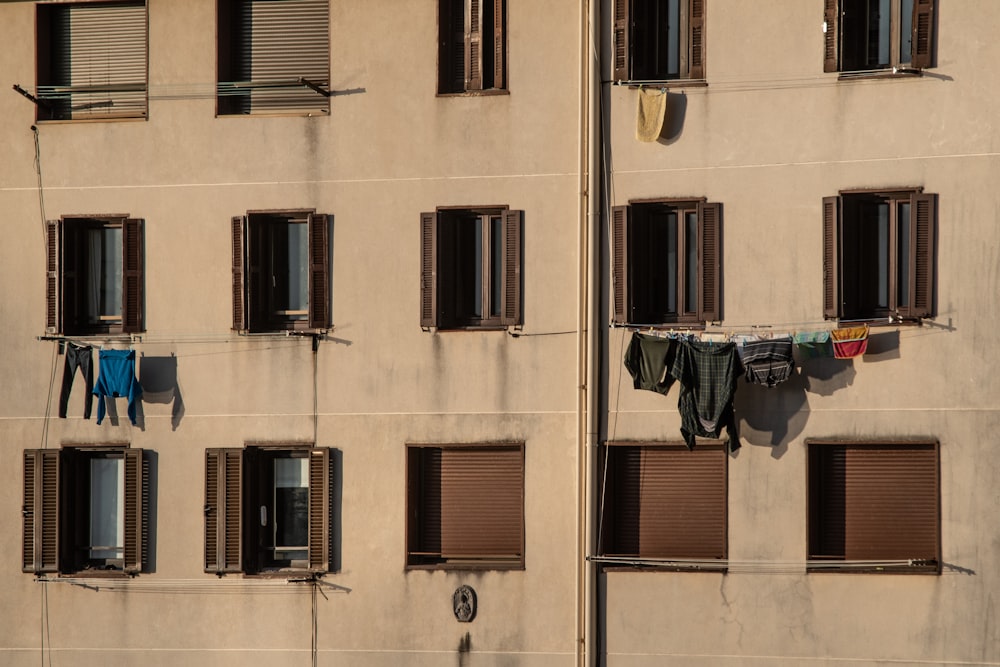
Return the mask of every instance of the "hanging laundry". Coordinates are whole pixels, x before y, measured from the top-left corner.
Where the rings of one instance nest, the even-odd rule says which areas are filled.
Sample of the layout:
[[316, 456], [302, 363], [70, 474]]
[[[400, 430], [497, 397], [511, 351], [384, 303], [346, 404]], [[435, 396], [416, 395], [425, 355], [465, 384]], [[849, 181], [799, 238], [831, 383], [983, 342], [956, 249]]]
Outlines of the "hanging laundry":
[[734, 451], [740, 447], [737, 435], [733, 404], [738, 378], [741, 373], [741, 366], [734, 343], [717, 344], [694, 341], [679, 341], [671, 374], [681, 385], [678, 407], [681, 417], [681, 433], [689, 449], [695, 447], [695, 436], [718, 438], [724, 425], [728, 431], [730, 451]]
[[638, 92], [636, 138], [643, 142], [654, 142], [659, 138], [666, 118], [667, 94], [664, 90], [640, 88]]
[[787, 337], [751, 342], [746, 342], [742, 347], [741, 359], [745, 369], [746, 382], [773, 387], [791, 377], [794, 366], [792, 354], [792, 337]]
[[142, 388], [135, 375], [135, 350], [100, 350], [99, 355], [99, 377], [92, 393], [99, 397], [97, 416], [97, 425], [101, 424], [105, 414], [106, 407], [103, 398], [108, 397], [128, 397], [127, 413], [131, 423], [136, 424], [136, 402], [142, 394]]
[[69, 398], [77, 369], [81, 372], [85, 383], [84, 412], [84, 419], [89, 419], [92, 411], [93, 388], [92, 347], [85, 345], [78, 345], [72, 342], [67, 342], [65, 350], [64, 370], [59, 402], [59, 418], [66, 418]]
[[810, 332], [798, 332], [794, 334], [793, 340], [800, 355], [807, 358], [829, 357], [833, 356], [833, 351], [829, 331], [814, 331]]
[[663, 338], [634, 332], [624, 357], [624, 364], [633, 379], [634, 388], [652, 391], [662, 394], [667, 394], [675, 379], [670, 374], [670, 369], [673, 364], [676, 351], [677, 341], [671, 338]]
[[733, 334], [729, 340], [737, 345], [737, 352], [742, 363], [743, 358], [744, 346], [746, 343], [760, 340], [759, 336], [755, 334]]
[[840, 359], [848, 359], [863, 355], [867, 351], [869, 328], [867, 323], [859, 326], [842, 328], [831, 331], [831, 335], [834, 357]]

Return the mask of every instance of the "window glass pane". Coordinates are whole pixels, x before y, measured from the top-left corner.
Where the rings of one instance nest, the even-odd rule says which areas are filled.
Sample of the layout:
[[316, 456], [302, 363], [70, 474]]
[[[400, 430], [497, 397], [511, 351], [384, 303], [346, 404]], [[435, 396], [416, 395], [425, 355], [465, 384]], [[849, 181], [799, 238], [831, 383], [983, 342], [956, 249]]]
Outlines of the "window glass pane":
[[695, 312], [697, 308], [697, 281], [698, 259], [697, 212], [686, 212], [685, 217], [685, 248], [686, 252], [685, 263], [685, 312]]
[[877, 215], [878, 241], [878, 296], [877, 305], [881, 308], [889, 308], [889, 209], [887, 203], [881, 203], [876, 206]]
[[666, 39], [661, 41], [661, 48], [665, 51], [666, 67], [666, 72], [669, 77], [677, 77], [679, 73], [680, 47], [680, 0], [669, 0], [666, 4]]
[[472, 278], [474, 282], [473, 297], [473, 312], [476, 317], [482, 317], [483, 313], [483, 224], [482, 218], [477, 218], [474, 223], [474, 266], [479, 268], [473, 272]]
[[913, 7], [913, 0], [901, 0], [900, 17], [900, 42], [899, 47], [900, 55], [899, 60], [900, 64], [909, 64], [912, 60], [912, 29]]
[[97, 322], [120, 319], [121, 315], [122, 283], [122, 227], [96, 227], [87, 229], [86, 299], [87, 317], [90, 322]]
[[890, 36], [891, 0], [869, 0], [868, 25], [868, 65], [871, 67], [888, 66], [890, 62], [889, 58]]
[[497, 317], [501, 315], [500, 309], [501, 303], [501, 289], [503, 285], [502, 272], [503, 267], [502, 258], [502, 229], [500, 216], [490, 217], [490, 317]]
[[124, 459], [92, 458], [90, 462], [90, 557], [94, 559], [114, 559], [123, 557], [124, 527]]
[[[308, 311], [308, 265], [309, 261], [308, 248], [308, 231], [306, 223], [293, 223], [287, 225], [287, 234], [288, 238], [287, 249], [288, 280], [286, 295], [288, 311]], [[306, 318], [306, 314], [296, 314], [294, 318], [299, 319]]]
[[274, 463], [274, 518], [273, 522], [275, 554], [275, 560], [307, 559], [308, 533], [308, 468], [309, 460], [305, 458], [275, 458]]
[[910, 250], [910, 202], [902, 202], [898, 204], [897, 215], [898, 224], [897, 241], [897, 265], [898, 269], [897, 296], [897, 307], [904, 307], [909, 305]]

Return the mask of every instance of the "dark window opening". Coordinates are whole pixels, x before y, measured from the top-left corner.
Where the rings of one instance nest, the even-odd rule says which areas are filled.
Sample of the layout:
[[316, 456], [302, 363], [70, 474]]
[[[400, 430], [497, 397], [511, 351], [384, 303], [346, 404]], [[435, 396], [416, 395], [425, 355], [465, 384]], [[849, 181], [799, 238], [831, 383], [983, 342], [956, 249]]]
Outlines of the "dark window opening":
[[857, 72], [931, 67], [933, 63], [934, 0], [826, 0], [826, 71]]
[[506, 89], [506, 73], [505, 0], [440, 0], [439, 11], [439, 75], [438, 92], [444, 94]]
[[705, 79], [705, 0], [614, 0], [614, 79], [621, 81], [661, 81], [699, 79]]

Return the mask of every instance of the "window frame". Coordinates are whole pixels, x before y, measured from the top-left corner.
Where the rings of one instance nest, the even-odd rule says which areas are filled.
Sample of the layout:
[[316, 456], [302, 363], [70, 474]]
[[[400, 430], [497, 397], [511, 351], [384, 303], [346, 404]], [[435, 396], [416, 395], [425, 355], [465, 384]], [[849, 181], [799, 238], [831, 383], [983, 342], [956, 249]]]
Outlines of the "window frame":
[[679, 71], [676, 77], [658, 78], [644, 78], [645, 70], [653, 68], [648, 64], [643, 64], [636, 52], [641, 43], [640, 35], [635, 33], [638, 13], [635, 3], [648, 3], [652, 0], [614, 0], [612, 21], [613, 25], [613, 68], [612, 77], [615, 82], [630, 83], [640, 83], [653, 82], [665, 85], [705, 85], [706, 37], [706, 5], [709, 0], [681, 0], [682, 25], [679, 29]]
[[[611, 241], [613, 322], [617, 324], [650, 325], [698, 325], [721, 320], [722, 208], [721, 203], [709, 203], [703, 198], [661, 198], [644, 200], [630, 200], [629, 204], [612, 207]], [[638, 289], [648, 281], [636, 273], [642, 265], [637, 262], [637, 255], [633, 250], [633, 237], [638, 226], [650, 224], [645, 216], [657, 208], [686, 212], [695, 211], [697, 216], [697, 268], [696, 303], [693, 309], [687, 308], [673, 316], [664, 315], [656, 318], [662, 321], [649, 321], [651, 313], [639, 312], [641, 302], [651, 300], [642, 296]], [[687, 274], [687, 246], [678, 252], [677, 266], [676, 303], [681, 304], [685, 297], [683, 277]], [[679, 240], [685, 239], [679, 230]], [[644, 246], [648, 254], [653, 250]], [[678, 230], [684, 227], [679, 221]]]
[[860, 76], [885, 76], [918, 74], [921, 70], [934, 67], [936, 51], [935, 0], [913, 0], [913, 13], [911, 21], [912, 49], [909, 63], [902, 63], [899, 41], [901, 31], [900, 0], [892, 0], [890, 24], [890, 63], [869, 69], [845, 69], [844, 40], [843, 0], [824, 0], [824, 72], [839, 72], [842, 78], [852, 78]]
[[[37, 575], [50, 574], [107, 577], [133, 576], [142, 572], [148, 562], [149, 530], [149, 490], [150, 466], [143, 449], [122, 445], [65, 445], [59, 449], [27, 449], [23, 451], [23, 514], [22, 571]], [[122, 502], [123, 514], [121, 518], [123, 534], [122, 558], [93, 559], [79, 552], [93, 548], [85, 534], [90, 524], [90, 461], [95, 458], [119, 458], [123, 460]]]
[[[438, 81], [437, 95], [442, 96], [508, 94], [507, 75], [506, 0], [438, 0]], [[491, 40], [492, 48], [485, 48]], [[461, 18], [457, 9], [461, 6]]]
[[[60, 219], [46, 221], [46, 312], [45, 329], [48, 334], [80, 336], [135, 333], [144, 331], [144, 228], [145, 220], [124, 214], [104, 214], [100, 215], [64, 215]], [[122, 233], [121, 317], [116, 320], [104, 319], [92, 323], [85, 319], [83, 297], [87, 284], [84, 271], [79, 265], [84, 252], [85, 230], [102, 227], [121, 227]]]
[[[453, 330], [473, 329], [486, 330], [520, 326], [523, 322], [522, 304], [523, 292], [522, 269], [523, 260], [522, 251], [524, 211], [510, 209], [506, 206], [484, 206], [462, 207], [440, 207], [433, 212], [421, 213], [421, 327], [426, 329]], [[491, 235], [484, 230], [482, 237], [483, 246], [480, 282], [483, 317], [455, 312], [460, 295], [457, 264], [458, 252], [449, 252], [455, 243], [445, 228], [447, 224], [460, 224], [459, 216], [477, 217], [479, 224], [499, 217], [500, 233], [499, 268], [488, 259], [493, 256]], [[500, 299], [500, 304], [493, 304], [493, 284], [498, 277], [500, 284], [496, 286]]]
[[[863, 440], [810, 438], [805, 441], [807, 449], [807, 572], [822, 572], [941, 574], [940, 443], [935, 439], [903, 439]], [[912, 542], [892, 544], [891, 539], [901, 535]], [[906, 549], [925, 550], [923, 554], [907, 553]], [[837, 487], [824, 498], [824, 488]], [[832, 545], [844, 553], [833, 553]]]
[[[405, 570], [525, 570], [525, 461], [523, 440], [482, 443], [406, 443], [406, 491]], [[446, 505], [445, 497], [459, 495], [463, 501]], [[503, 551], [488, 553], [482, 550], [502, 543]], [[446, 552], [456, 545], [466, 553]], [[428, 490], [428, 477], [438, 488]], [[427, 505], [437, 508], [437, 513], [425, 511]], [[497, 479], [498, 472], [506, 472], [505, 477]], [[471, 542], [462, 536], [475, 535]], [[485, 538], [491, 527], [494, 532]], [[436, 451], [438, 461], [432, 461]], [[441, 486], [447, 480], [447, 489]]]

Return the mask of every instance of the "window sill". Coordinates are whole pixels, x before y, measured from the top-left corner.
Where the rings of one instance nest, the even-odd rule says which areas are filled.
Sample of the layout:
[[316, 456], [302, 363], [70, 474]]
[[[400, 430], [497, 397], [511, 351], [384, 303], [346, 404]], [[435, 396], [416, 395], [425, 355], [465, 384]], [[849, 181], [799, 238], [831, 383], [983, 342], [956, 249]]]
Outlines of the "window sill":
[[493, 89], [452, 92], [439, 92], [435, 95], [440, 98], [465, 97], [482, 97], [493, 96], [510, 95], [510, 90], [503, 88], [497, 88]]
[[659, 81], [657, 80], [627, 81], [623, 80], [614, 81], [614, 85], [619, 86], [625, 86], [631, 89], [635, 89], [643, 87], [658, 88], [666, 88], [670, 89], [694, 87], [707, 87], [709, 82], [705, 79], [671, 79]]
[[838, 73], [838, 80], [843, 81], [877, 79], [896, 79], [919, 78], [923, 77], [923, 70], [912, 68], [894, 68], [896, 67], [873, 70], [853, 71], [844, 71]]
[[888, 562], [884, 565], [878, 565], [874, 563], [859, 563], [831, 561], [827, 563], [812, 561], [807, 564], [806, 570], [808, 574], [892, 574], [915, 575], [941, 575], [941, 569], [937, 561], [928, 561], [914, 560], [909, 564], [894, 562]]
[[111, 116], [104, 118], [89, 118], [67, 119], [36, 119], [36, 124], [41, 125], [76, 124], [102, 123], [115, 122], [125, 122], [148, 121], [148, 114], [141, 115], [119, 116]]
[[404, 570], [411, 571], [418, 571], [422, 570], [429, 571], [440, 570], [463, 571], [523, 571], [526, 569], [523, 561], [513, 562], [507, 562], [485, 561], [481, 562], [465, 561], [454, 562], [427, 564], [407, 564]]
[[87, 342], [130, 343], [141, 341], [143, 332], [137, 332], [133, 334], [109, 333], [61, 334], [63, 333], [48, 334], [37, 336], [36, 339], [40, 341], [72, 341]]
[[243, 113], [239, 112], [231, 113], [216, 113], [216, 118], [224, 119], [231, 118], [286, 118], [284, 117], [298, 118], [330, 116], [331, 114], [329, 109], [309, 109], [299, 111], [289, 110], [289, 111], [269, 113]]

